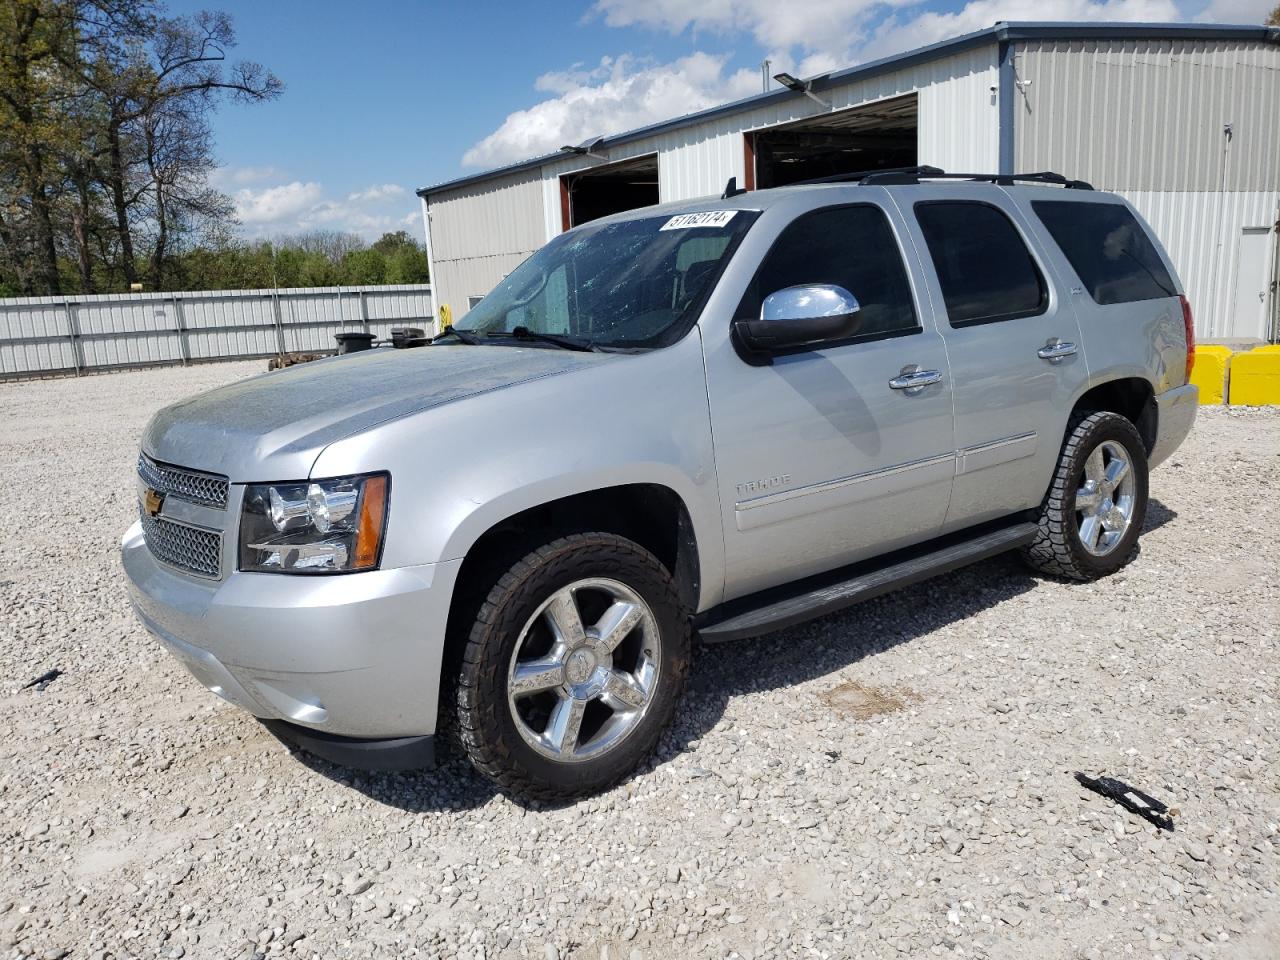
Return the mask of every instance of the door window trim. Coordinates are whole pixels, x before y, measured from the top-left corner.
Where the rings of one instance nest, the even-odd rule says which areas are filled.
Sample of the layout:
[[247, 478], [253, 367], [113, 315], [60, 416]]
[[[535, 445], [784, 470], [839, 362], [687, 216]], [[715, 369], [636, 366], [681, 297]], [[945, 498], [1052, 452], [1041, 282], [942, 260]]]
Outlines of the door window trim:
[[[939, 198], [928, 200], [920, 200], [912, 203], [912, 214], [924, 245], [928, 268], [932, 270], [942, 297], [942, 308], [951, 329], [961, 329], [1046, 315], [1051, 307], [1052, 292], [1041, 263], [1028, 236], [1009, 213], [1000, 206], [989, 201], [966, 198]], [[941, 276], [934, 260], [925, 229], [916, 213], [917, 209], [924, 206], [943, 205], [969, 205], [986, 207], [996, 211], [1005, 219], [1021, 242], [1036, 275], [1040, 291], [1040, 301], [1035, 309], [1011, 312], [959, 321], [953, 321], [946, 307], [946, 298]]]
[[[786, 356], [920, 334], [924, 332], [921, 308], [921, 299], [917, 294], [912, 270], [903, 245], [903, 237], [895, 225], [889, 210], [877, 203], [865, 201], [857, 201], [820, 206], [804, 211], [793, 217], [782, 227], [759, 262], [730, 318], [731, 340], [741, 356], [741, 351], [736, 337], [731, 333], [734, 320], [746, 318], [745, 304], [768, 261], [790, 227], [804, 217], [835, 210], [855, 208], [868, 208], [878, 211], [889, 230], [900, 258], [909, 296], [914, 327], [853, 336], [816, 344], [808, 344], [772, 351], [772, 356]], [[857, 291], [850, 291], [856, 297]]]

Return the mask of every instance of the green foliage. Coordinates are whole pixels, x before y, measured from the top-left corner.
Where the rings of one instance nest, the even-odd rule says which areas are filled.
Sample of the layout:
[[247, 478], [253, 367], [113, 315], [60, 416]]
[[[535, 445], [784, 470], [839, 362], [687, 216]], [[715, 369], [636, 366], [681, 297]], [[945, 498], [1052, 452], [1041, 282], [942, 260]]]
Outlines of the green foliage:
[[[145, 284], [146, 291], [245, 289], [427, 283], [429, 278], [425, 248], [403, 231], [387, 234], [370, 245], [353, 234], [308, 234], [251, 242], [225, 236], [219, 242], [198, 246], [169, 258], [163, 287]], [[95, 269], [94, 284], [96, 291], [124, 291], [128, 289], [124, 275], [102, 266]], [[74, 258], [60, 256], [57, 267], [65, 293], [82, 292]], [[0, 298], [25, 294], [21, 279], [6, 272], [0, 262]]]
[[173, 259], [165, 288], [176, 290], [241, 289], [425, 283], [429, 279], [424, 248], [402, 231], [385, 235], [370, 246], [353, 234], [308, 234], [247, 243], [228, 239], [215, 246], [197, 247]]
[[377, 249], [370, 249], [353, 252], [345, 257], [342, 264], [344, 274], [353, 284], [384, 284], [387, 265], [386, 257]]

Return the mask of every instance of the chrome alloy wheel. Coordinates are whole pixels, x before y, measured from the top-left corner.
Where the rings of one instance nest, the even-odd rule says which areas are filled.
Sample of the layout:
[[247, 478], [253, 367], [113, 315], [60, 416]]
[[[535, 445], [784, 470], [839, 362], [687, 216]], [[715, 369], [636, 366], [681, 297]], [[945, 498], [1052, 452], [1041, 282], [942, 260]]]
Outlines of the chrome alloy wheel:
[[1081, 483], [1075, 497], [1079, 539], [1086, 551], [1096, 556], [1105, 556], [1112, 552], [1124, 537], [1132, 521], [1135, 503], [1136, 483], [1127, 450], [1118, 442], [1106, 439], [1096, 447], [1086, 461]]
[[516, 728], [525, 742], [543, 756], [563, 763], [595, 759], [619, 744], [641, 723], [653, 700], [659, 676], [661, 640], [653, 612], [638, 594], [621, 582], [604, 578], [579, 579], [550, 596], [524, 625], [510, 662], [508, 674], [508, 703]]

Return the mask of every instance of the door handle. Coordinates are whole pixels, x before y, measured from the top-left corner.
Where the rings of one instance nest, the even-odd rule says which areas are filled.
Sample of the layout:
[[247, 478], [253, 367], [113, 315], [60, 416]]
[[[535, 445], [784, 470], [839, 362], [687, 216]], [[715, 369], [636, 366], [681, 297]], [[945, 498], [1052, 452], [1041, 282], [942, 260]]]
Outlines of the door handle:
[[1077, 354], [1077, 346], [1073, 343], [1055, 338], [1037, 351], [1037, 356], [1052, 363], [1057, 363], [1069, 356]]
[[900, 375], [888, 381], [889, 386], [895, 390], [901, 390], [910, 393], [917, 392], [927, 386], [941, 382], [942, 378], [941, 372], [936, 370], [922, 370], [918, 368], [904, 370]]

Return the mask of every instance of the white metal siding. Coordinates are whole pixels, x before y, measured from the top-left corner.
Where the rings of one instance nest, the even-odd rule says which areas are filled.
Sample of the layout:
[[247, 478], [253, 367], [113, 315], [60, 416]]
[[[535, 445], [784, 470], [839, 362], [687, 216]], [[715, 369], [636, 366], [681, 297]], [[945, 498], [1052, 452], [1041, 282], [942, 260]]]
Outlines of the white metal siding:
[[[1016, 167], [1028, 170], [1053, 169], [1104, 189], [1177, 192], [1219, 190], [1234, 191], [1272, 191], [1280, 185], [1280, 45], [1250, 42], [1131, 41], [1048, 41], [1020, 44], [1015, 48], [1015, 69], [1022, 86], [1015, 109]], [[1229, 144], [1222, 128], [1229, 122], [1234, 128]]]
[[1187, 291], [1195, 316], [1197, 336], [1202, 339], [1228, 336], [1230, 332], [1240, 234], [1245, 227], [1270, 226], [1280, 218], [1280, 187], [1279, 183], [1276, 190], [1220, 193], [1199, 191], [1195, 192], [1120, 191], [1140, 212], [1163, 242]]
[[434, 275], [432, 279], [440, 304], [449, 304], [455, 321], [465, 313], [468, 296], [485, 295], [511, 268], [546, 242], [541, 174], [537, 168], [515, 174], [471, 184], [458, 189], [429, 196], [427, 206]]
[[52, 372], [88, 370], [149, 364], [274, 355], [282, 348], [289, 352], [332, 351], [336, 346], [332, 335], [345, 327], [363, 329], [385, 339], [394, 326], [431, 327], [434, 315], [430, 285], [390, 285], [373, 287], [298, 288], [0, 299], [0, 378]]

